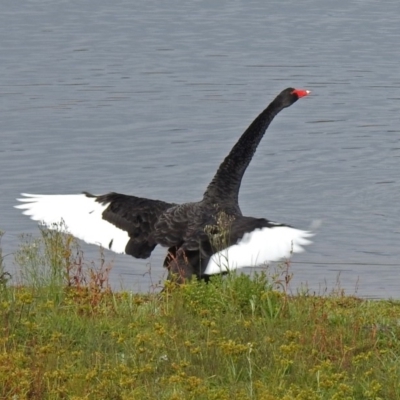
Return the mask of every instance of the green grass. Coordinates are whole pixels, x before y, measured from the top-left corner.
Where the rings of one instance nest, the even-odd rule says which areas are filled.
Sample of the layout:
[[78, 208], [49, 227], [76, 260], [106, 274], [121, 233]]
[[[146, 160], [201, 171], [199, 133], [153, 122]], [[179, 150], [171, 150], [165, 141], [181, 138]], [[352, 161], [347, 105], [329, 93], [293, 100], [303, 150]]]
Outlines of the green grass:
[[43, 230], [39, 239], [25, 237], [15, 259], [21, 270], [20, 283], [0, 282], [0, 399], [267, 399], [400, 399], [400, 301], [369, 301], [341, 295], [313, 296], [305, 294], [294, 296], [276, 290], [277, 278], [264, 274], [217, 277], [208, 284], [194, 281], [179, 287], [170, 286], [163, 294], [136, 294], [128, 292], [112, 292], [108, 285], [109, 266], [102, 260], [97, 268], [91, 263], [86, 264], [78, 247], [71, 237]]

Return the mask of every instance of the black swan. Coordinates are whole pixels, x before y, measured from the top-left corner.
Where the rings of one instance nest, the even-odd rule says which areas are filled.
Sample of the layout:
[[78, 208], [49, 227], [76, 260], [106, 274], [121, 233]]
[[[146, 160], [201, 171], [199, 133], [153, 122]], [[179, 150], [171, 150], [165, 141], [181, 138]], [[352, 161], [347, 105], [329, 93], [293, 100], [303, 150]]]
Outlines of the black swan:
[[25, 198], [18, 199], [22, 204], [14, 207], [24, 210], [23, 213], [51, 228], [63, 221], [67, 232], [88, 243], [100, 245], [117, 253], [125, 253], [137, 258], [147, 259], [157, 245], [168, 247], [168, 252], [163, 265], [169, 269], [169, 277], [175, 277], [179, 283], [193, 276], [207, 279], [210, 275], [224, 273], [230, 270], [257, 265], [289, 257], [291, 253], [304, 251], [302, 247], [311, 243], [307, 238], [313, 235], [309, 232], [297, 229], [261, 218], [246, 217], [242, 215], [238, 202], [238, 195], [243, 175], [270, 123], [281, 110], [292, 105], [300, 98], [308, 95], [310, 91], [288, 88], [280, 93], [270, 104], [251, 124], [243, 134], [222, 163], [207, 189], [201, 201], [179, 205], [172, 203], [115, 193], [96, 196], [89, 193], [70, 195], [43, 195], [21, 194]]

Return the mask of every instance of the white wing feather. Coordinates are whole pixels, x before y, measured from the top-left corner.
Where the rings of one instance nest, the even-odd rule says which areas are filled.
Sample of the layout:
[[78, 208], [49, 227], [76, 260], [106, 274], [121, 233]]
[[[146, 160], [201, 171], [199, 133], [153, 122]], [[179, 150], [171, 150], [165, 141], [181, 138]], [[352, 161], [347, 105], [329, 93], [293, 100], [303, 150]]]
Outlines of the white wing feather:
[[102, 214], [109, 204], [103, 205], [95, 201], [95, 198], [87, 196], [83, 194], [67, 195], [42, 195], [26, 194], [22, 193], [23, 198], [16, 199], [23, 203], [14, 207], [23, 210], [23, 214], [27, 215], [33, 220], [38, 221], [50, 229], [61, 229], [86, 242], [91, 244], [95, 244], [111, 250], [117, 253], [125, 253], [125, 248], [130, 238], [127, 232], [116, 227], [102, 218]]
[[298, 253], [304, 251], [303, 246], [307, 245], [312, 242], [306, 238], [313, 236], [311, 232], [299, 230], [294, 228], [278, 226], [277, 227], [257, 229], [244, 235], [242, 239], [236, 244], [216, 253], [211, 257], [205, 270], [205, 274], [210, 275], [246, 267], [257, 266], [266, 263], [279, 260], [290, 257], [291, 253]]

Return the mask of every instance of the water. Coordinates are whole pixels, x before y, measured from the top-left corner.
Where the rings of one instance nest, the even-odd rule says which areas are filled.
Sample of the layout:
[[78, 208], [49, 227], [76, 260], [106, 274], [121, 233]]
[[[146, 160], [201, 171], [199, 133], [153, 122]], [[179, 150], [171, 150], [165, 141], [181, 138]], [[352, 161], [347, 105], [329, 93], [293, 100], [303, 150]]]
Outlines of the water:
[[[14, 253], [21, 233], [37, 233], [36, 224], [12, 208], [19, 193], [78, 193], [85, 190], [98, 194], [115, 191], [175, 202], [198, 200], [224, 157], [253, 118], [286, 86], [312, 89], [312, 96], [283, 111], [270, 127], [244, 177], [240, 199], [243, 214], [265, 217], [305, 229], [315, 220], [321, 221], [313, 246], [293, 260], [294, 288], [302, 282], [318, 293], [335, 287], [339, 274], [340, 284], [347, 292], [369, 297], [399, 297], [400, 268], [399, 223], [400, 184], [399, 180], [400, 130], [398, 123], [400, 100], [398, 1], [340, 1], [326, 5], [316, 0], [264, 2], [260, 1], [202, 2], [105, 2], [51, 1], [38, 0], [25, 3], [23, 7], [14, 2], [3, 4], [0, 16], [0, 96], [1, 118], [0, 143], [0, 229], [4, 230], [3, 247], [6, 253]], [[160, 266], [166, 250], [157, 248], [148, 262], [107, 253], [107, 258], [114, 261], [112, 284], [134, 290], [148, 290], [150, 282], [147, 272], [150, 261], [152, 283], [162, 280], [166, 273]], [[84, 246], [87, 258], [99, 257], [95, 246]], [[8, 270], [14, 269], [12, 255], [5, 258]]]

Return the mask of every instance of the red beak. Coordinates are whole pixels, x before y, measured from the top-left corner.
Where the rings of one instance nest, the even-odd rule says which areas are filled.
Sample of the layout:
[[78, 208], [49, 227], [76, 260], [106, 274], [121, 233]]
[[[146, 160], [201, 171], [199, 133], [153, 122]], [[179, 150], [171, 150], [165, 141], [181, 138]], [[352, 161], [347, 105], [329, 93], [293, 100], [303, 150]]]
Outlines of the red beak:
[[311, 92], [308, 90], [298, 89], [294, 89], [296, 90], [293, 90], [292, 94], [297, 94], [298, 98], [304, 97], [310, 94]]

